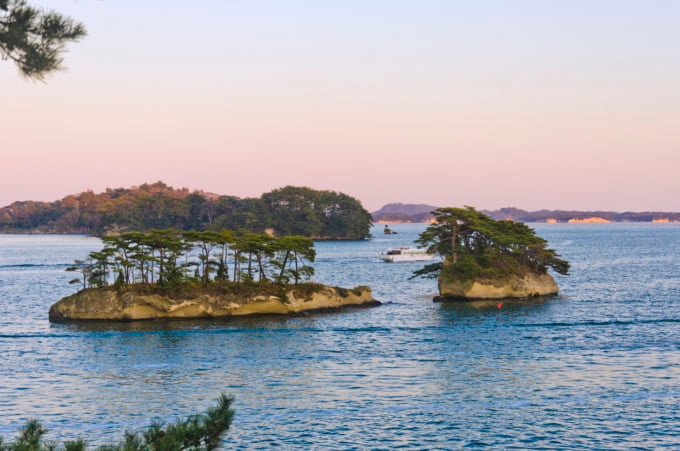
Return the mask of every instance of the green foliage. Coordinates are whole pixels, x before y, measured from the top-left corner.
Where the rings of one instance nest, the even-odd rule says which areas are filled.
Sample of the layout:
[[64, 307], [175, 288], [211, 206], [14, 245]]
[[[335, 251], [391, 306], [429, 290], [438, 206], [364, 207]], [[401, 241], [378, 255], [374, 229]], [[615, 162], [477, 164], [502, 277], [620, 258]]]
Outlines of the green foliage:
[[413, 274], [410, 279], [418, 278], [416, 277], [430, 278], [432, 279], [437, 278], [443, 266], [442, 262], [437, 262], [433, 263], [427, 264], [422, 268], [413, 272]]
[[80, 438], [72, 441], [66, 441], [64, 444], [64, 450], [67, 451], [84, 451], [86, 448], [86, 441]]
[[10, 449], [14, 451], [29, 451], [41, 449], [40, 445], [44, 436], [47, 431], [40, 423], [37, 419], [31, 419], [26, 423], [25, 427], [21, 430], [18, 438], [14, 444], [12, 444]]
[[81, 284], [83, 289], [89, 288], [90, 276], [92, 272], [92, 265], [85, 260], [76, 259], [73, 265], [66, 268], [65, 271], [70, 272], [79, 272], [82, 274], [82, 278], [76, 278], [69, 281], [70, 284]]
[[0, 232], [28, 231], [112, 235], [137, 231], [172, 229], [184, 231], [200, 231], [241, 230], [261, 235], [272, 230], [276, 236], [297, 235], [317, 239], [365, 239], [369, 234], [372, 218], [358, 200], [344, 194], [301, 187], [287, 187], [273, 191], [255, 199], [241, 199], [231, 196], [218, 196], [169, 187], [161, 182], [129, 189], [109, 189], [99, 195], [89, 191], [51, 203], [39, 202], [16, 202], [0, 210]]
[[43, 11], [28, 5], [25, 0], [0, 0], [0, 57], [13, 61], [18, 67], [21, 74], [25, 77], [43, 81], [51, 73], [63, 69], [63, 59], [59, 56], [63, 53], [66, 43], [79, 40], [87, 34], [84, 25], [60, 14], [52, 11]]
[[246, 271], [243, 276], [245, 281], [252, 282], [255, 280], [255, 273], [259, 274], [257, 279], [261, 282], [267, 279], [264, 259], [271, 256], [274, 239], [268, 235], [249, 232], [245, 232], [236, 240], [233, 246], [239, 254], [244, 256], [244, 259], [247, 264]]
[[[234, 399], [223, 394], [219, 398], [216, 406], [208, 409], [205, 413], [194, 415], [166, 426], [159, 422], [153, 422], [145, 431], [138, 433], [127, 431], [122, 441], [116, 445], [109, 444], [98, 447], [98, 451], [178, 451], [182, 450], [203, 451], [210, 451], [216, 449], [219, 445], [222, 437], [228, 430], [231, 425], [234, 413], [231, 407]], [[59, 448], [56, 444], [44, 441], [44, 436], [47, 431], [38, 420], [32, 419], [27, 422], [14, 442], [6, 445], [0, 435], [0, 451], [47, 451], [59, 449], [66, 451], [84, 451], [87, 443], [81, 438], [65, 442], [63, 448]]]
[[442, 208], [434, 211], [435, 221], [418, 237], [417, 243], [443, 258], [444, 263], [429, 264], [414, 273], [414, 277], [438, 277], [440, 273], [447, 277], [463, 281], [475, 278], [493, 279], [510, 275], [517, 275], [524, 271], [544, 273], [551, 269], [562, 275], [567, 275], [570, 267], [568, 262], [561, 259], [554, 250], [547, 248], [547, 241], [535, 234], [534, 230], [523, 223], [505, 220], [495, 220], [471, 207], [464, 208]]
[[364, 209], [357, 200], [347, 195], [330, 191], [319, 191], [304, 187], [287, 186], [262, 195], [262, 200], [268, 209], [271, 217], [271, 225], [277, 234], [284, 235], [296, 235], [314, 238], [354, 239], [362, 239], [368, 236], [372, 220], [370, 213]]
[[300, 236], [285, 236], [277, 240], [271, 247], [275, 252], [276, 259], [272, 260], [272, 263], [279, 271], [275, 281], [285, 284], [292, 278], [297, 286], [301, 279], [309, 279], [314, 273], [313, 268], [305, 263], [305, 260], [311, 263], [315, 260], [316, 254], [313, 241], [308, 238]]
[[103, 237], [104, 247], [101, 251], [91, 252], [87, 260], [78, 260], [66, 271], [80, 271], [83, 279], [74, 279], [70, 282], [82, 284], [82, 289], [106, 287], [113, 278], [115, 289], [125, 289], [134, 284], [139, 284], [167, 292], [200, 284], [205, 287], [211, 284], [226, 282], [229, 278], [230, 264], [233, 269], [233, 281], [239, 283], [265, 283], [270, 277], [278, 283], [286, 286], [292, 280], [297, 285], [300, 281], [309, 279], [315, 272], [310, 265], [316, 258], [313, 239], [299, 236], [276, 237], [244, 231], [239, 233], [225, 230], [217, 230], [181, 232], [173, 229], [149, 230], [145, 233], [130, 232], [114, 237]]
[[456, 262], [454, 271], [444, 271], [444, 274], [448, 274], [452, 275], [455, 274], [456, 278], [462, 280], [471, 280], [481, 275], [484, 269], [487, 271], [485, 275], [490, 277], [494, 268], [487, 265], [483, 266], [473, 255], [463, 255], [459, 257], [457, 262]]

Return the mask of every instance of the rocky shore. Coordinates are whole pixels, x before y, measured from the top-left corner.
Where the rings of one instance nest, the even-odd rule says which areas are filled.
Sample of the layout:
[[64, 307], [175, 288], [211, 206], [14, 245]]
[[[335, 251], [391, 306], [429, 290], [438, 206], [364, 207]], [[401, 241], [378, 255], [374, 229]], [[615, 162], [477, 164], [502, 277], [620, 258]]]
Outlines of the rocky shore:
[[215, 294], [201, 294], [197, 296], [171, 297], [159, 293], [143, 294], [110, 288], [88, 289], [62, 299], [53, 305], [49, 311], [49, 320], [53, 322], [84, 321], [92, 320], [127, 321], [166, 319], [189, 319], [234, 317], [250, 315], [291, 315], [309, 312], [337, 310], [347, 307], [376, 306], [381, 304], [372, 297], [370, 287], [359, 287], [348, 289], [326, 286], [320, 286], [312, 291], [291, 287], [279, 296], [267, 294], [263, 295]]
[[523, 298], [558, 294], [558, 286], [553, 277], [547, 273], [541, 274], [527, 273], [521, 276], [507, 276], [500, 280], [491, 281], [477, 279], [463, 283], [459, 281], [452, 281], [442, 277], [438, 279], [440, 296], [434, 299], [437, 301], [448, 300], [481, 300], [490, 299]]

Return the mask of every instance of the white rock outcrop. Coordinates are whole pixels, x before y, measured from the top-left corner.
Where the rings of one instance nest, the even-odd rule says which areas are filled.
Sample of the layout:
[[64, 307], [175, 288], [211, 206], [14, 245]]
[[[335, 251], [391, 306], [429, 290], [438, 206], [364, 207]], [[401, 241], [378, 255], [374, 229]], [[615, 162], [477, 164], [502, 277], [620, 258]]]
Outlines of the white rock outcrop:
[[440, 300], [447, 299], [475, 300], [480, 299], [522, 298], [558, 294], [558, 285], [550, 274], [537, 274], [529, 273], [521, 277], [517, 276], [506, 277], [501, 281], [476, 280], [465, 283], [448, 281], [441, 277], [439, 279]]
[[350, 289], [324, 286], [311, 293], [303, 294], [298, 293], [295, 288], [289, 289], [284, 300], [276, 296], [262, 295], [246, 298], [231, 294], [217, 295], [203, 295], [189, 299], [174, 299], [158, 294], [145, 295], [111, 289], [93, 289], [85, 290], [62, 299], [50, 307], [49, 320], [56, 322], [86, 320], [102, 320], [125, 321], [160, 319], [218, 318], [223, 317], [253, 315], [285, 315], [314, 311], [335, 310], [350, 306], [373, 306], [381, 304], [372, 297], [370, 287], [360, 287]]

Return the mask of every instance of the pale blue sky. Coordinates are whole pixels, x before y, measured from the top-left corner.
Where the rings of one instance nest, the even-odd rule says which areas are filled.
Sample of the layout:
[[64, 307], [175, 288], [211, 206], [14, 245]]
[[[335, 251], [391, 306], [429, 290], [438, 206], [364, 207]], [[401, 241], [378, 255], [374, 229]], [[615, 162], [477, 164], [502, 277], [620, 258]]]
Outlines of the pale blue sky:
[[342, 191], [359, 198], [371, 210], [393, 201], [498, 207], [630, 210], [680, 210], [680, 182], [675, 169], [680, 166], [680, 2], [670, 1], [252, 1], [193, 2], [64, 0], [37, 2], [84, 21], [90, 35], [64, 55], [69, 70], [51, 77], [46, 85], [21, 80], [10, 63], [1, 63], [0, 144], [0, 205], [19, 199], [52, 200], [90, 188], [96, 190], [162, 180], [172, 185], [249, 197], [289, 184]]

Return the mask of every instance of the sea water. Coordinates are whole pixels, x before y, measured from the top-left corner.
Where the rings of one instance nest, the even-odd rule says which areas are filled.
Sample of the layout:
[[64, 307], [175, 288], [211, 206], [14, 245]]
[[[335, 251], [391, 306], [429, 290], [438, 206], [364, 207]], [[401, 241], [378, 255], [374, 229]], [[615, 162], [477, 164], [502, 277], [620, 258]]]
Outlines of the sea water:
[[556, 276], [561, 294], [544, 299], [495, 302], [433, 303], [437, 285], [433, 280], [409, 278], [423, 263], [384, 263], [377, 256], [384, 248], [410, 245], [426, 225], [394, 225], [395, 235], [384, 235], [378, 226], [371, 241], [317, 242], [316, 281], [347, 287], [369, 285], [382, 306], [306, 316], [209, 321], [163, 321], [114, 324], [50, 324], [46, 315], [51, 304], [78, 289], [68, 283], [75, 275], [64, 271], [73, 261], [101, 248], [99, 239], [82, 236], [0, 236], [0, 435], [10, 442], [28, 419], [37, 417], [48, 429], [48, 440], [86, 439], [91, 446], [120, 441], [125, 430], [140, 431], [154, 420], [170, 422], [212, 407], [221, 393], [234, 396], [235, 421], [224, 439], [224, 449], [643, 449], [680, 449], [680, 224], [537, 224], [531, 226], [572, 265], [571, 276]]

